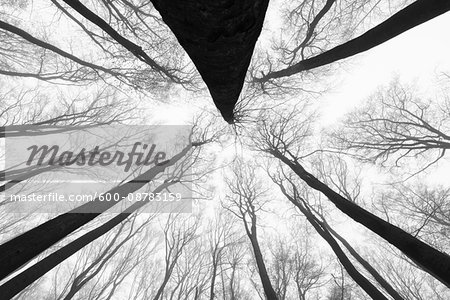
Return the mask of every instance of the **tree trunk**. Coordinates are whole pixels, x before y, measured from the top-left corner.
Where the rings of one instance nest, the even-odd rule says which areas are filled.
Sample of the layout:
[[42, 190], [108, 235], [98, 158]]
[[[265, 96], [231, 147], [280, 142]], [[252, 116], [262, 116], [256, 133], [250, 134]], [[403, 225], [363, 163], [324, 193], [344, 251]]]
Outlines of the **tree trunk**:
[[[157, 300], [161, 299], [165, 288], [170, 278], [170, 274], [166, 273], [166, 276], [164, 278], [162, 283], [158, 289], [156, 294], [153, 300]], [[171, 274], [171, 271], [170, 272]]]
[[213, 263], [212, 276], [211, 280], [210, 295], [210, 300], [213, 300], [215, 297], [215, 292], [214, 294], [215, 286], [216, 277], [217, 267], [217, 262], [218, 264], [216, 257], [216, 253], [213, 253]]
[[47, 49], [61, 56], [71, 60], [83, 66], [90, 68], [94, 70], [100, 70], [111, 75], [115, 76], [119, 76], [119, 74], [109, 69], [86, 61], [82, 60], [77, 57], [50, 44], [36, 38], [31, 35], [23, 30], [17, 27], [7, 23], [0, 20], [0, 29], [8, 31], [21, 37], [29, 42], [45, 49]]
[[450, 256], [437, 250], [409, 234], [398, 227], [391, 224], [376, 216], [340, 195], [305, 170], [297, 161], [293, 162], [278, 151], [276, 150], [269, 152], [290, 167], [307, 185], [323, 194], [340, 210], [355, 221], [361, 224], [375, 233], [397, 248], [417, 264], [424, 270], [439, 280], [448, 287], [450, 287]]
[[324, 225], [330, 233], [338, 239], [346, 248], [353, 257], [367, 270], [380, 285], [382, 287], [386, 290], [393, 299], [398, 300], [404, 300], [404, 298], [384, 279], [381, 274], [376, 271], [369, 262], [359, 255], [359, 253], [341, 236], [335, 231], [331, 227], [327, 222], [323, 222]]
[[260, 34], [268, 5], [269, 0], [214, 0], [151, 0], [155, 7], [160, 13], [164, 21], [175, 35], [180, 44], [190, 57], [208, 88], [216, 106], [226, 121], [230, 123], [234, 121], [234, 107], [240, 95], [256, 42]]
[[310, 210], [306, 206], [306, 204], [303, 205], [296, 199], [287, 194], [287, 192], [280, 186], [284, 195], [303, 213], [307, 219], [309, 223], [313, 226], [317, 233], [328, 243], [347, 272], [360, 287], [373, 299], [383, 299], [388, 300], [367, 278], [358, 271], [341, 248], [337, 242], [330, 233]]
[[285, 69], [268, 73], [260, 78], [254, 80], [258, 82], [265, 82], [271, 79], [289, 76], [297, 73], [326, 65], [351, 56], [361, 53], [379, 45], [403, 33], [412, 28], [428, 21], [450, 10], [450, 1], [446, 0], [418, 0], [395, 14], [391, 17], [362, 35], [347, 42], [313, 57], [303, 60]]
[[110, 36], [117, 42], [125, 48], [140, 60], [144, 62], [150, 66], [155, 70], [163, 74], [175, 82], [179, 82], [179, 80], [164, 68], [156, 63], [153, 59], [151, 59], [145, 51], [139, 46], [124, 37], [114, 29], [104, 20], [85, 6], [78, 0], [62, 0], [81, 15], [96, 25]]
[[248, 236], [251, 242], [252, 247], [257, 265], [260, 278], [265, 294], [268, 300], [278, 300], [278, 297], [271, 283], [264, 261], [259, 244], [257, 237], [256, 225], [256, 221], [253, 215], [252, 220], [251, 228], [249, 231], [245, 219], [244, 222], [245, 228]]
[[[2, 295], [2, 299], [11, 299], [21, 291], [59, 264], [93, 241], [105, 234], [130, 216], [130, 214], [134, 212], [148, 203], [147, 201], [141, 201], [135, 203], [128, 208], [126, 210], [97, 228], [85, 234], [59, 249], [19, 274], [0, 286], [0, 295]], [[170, 183], [165, 183], [154, 190], [154, 194], [160, 192], [170, 185]]]
[[[16, 237], [0, 246], [0, 264], [2, 267], [0, 270], [0, 279], [2, 279], [59, 241], [98, 216], [101, 213], [86, 213], [86, 211], [98, 211], [103, 212], [115, 205], [118, 202], [112, 201], [98, 201], [98, 197], [96, 201], [90, 202], [80, 206], [67, 213], [63, 214], [36, 227]], [[190, 144], [164, 164], [155, 166], [132, 180], [126, 183], [112, 189], [104, 194], [119, 194], [121, 199], [131, 193], [137, 190], [155, 178], [157, 175], [162, 173], [168, 167], [173, 165], [188, 153], [193, 146]]]

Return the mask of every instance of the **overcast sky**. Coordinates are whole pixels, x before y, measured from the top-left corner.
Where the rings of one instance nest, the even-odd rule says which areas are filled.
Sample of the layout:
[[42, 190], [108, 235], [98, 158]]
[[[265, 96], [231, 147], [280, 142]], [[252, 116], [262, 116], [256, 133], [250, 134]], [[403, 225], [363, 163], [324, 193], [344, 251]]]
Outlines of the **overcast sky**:
[[437, 77], [440, 72], [450, 72], [449, 56], [450, 52], [450, 34], [442, 35], [443, 28], [450, 29], [450, 12], [412, 29], [393, 39], [360, 55], [347, 59], [348, 64], [341, 74], [340, 83], [334, 91], [323, 96], [323, 121], [331, 122], [369, 96], [378, 86], [388, 84], [397, 74], [402, 82], [409, 83], [416, 81], [422, 88], [434, 90]]

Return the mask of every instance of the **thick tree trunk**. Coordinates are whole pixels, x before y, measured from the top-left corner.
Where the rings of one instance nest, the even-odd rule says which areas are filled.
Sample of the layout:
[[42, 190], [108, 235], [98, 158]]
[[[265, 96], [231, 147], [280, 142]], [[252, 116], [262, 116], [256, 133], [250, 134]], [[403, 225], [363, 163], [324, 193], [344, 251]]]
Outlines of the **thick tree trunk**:
[[304, 60], [285, 69], [268, 73], [254, 81], [261, 82], [265, 82], [271, 79], [289, 76], [297, 73], [326, 65], [351, 56], [361, 53], [379, 45], [414, 27], [426, 22], [450, 10], [450, 1], [446, 0], [418, 0], [395, 14], [385, 21], [360, 36], [316, 56]]
[[216, 106], [226, 121], [232, 123], [234, 119], [233, 110], [240, 94], [256, 42], [260, 34], [269, 0], [151, 0], [155, 7], [160, 13], [164, 21], [169, 27], [192, 60], [207, 86]]
[[269, 153], [287, 165], [309, 186], [325, 195], [334, 205], [344, 213], [355, 221], [361, 224], [384, 239], [402, 252], [424, 270], [450, 288], [450, 256], [437, 250], [409, 234], [398, 227], [391, 224], [376, 216], [340, 195], [309, 173], [297, 162], [293, 162], [278, 151], [274, 150]]
[[[103, 212], [114, 206], [118, 202], [112, 201], [99, 201], [98, 198], [93, 201], [85, 204], [67, 213], [61, 215], [38, 226], [16, 237], [0, 246], [0, 279], [4, 278], [17, 269], [59, 241], [98, 216], [101, 213], [85, 213], [89, 211]], [[112, 189], [104, 194], [119, 194], [121, 199], [129, 194], [134, 192], [155, 178], [157, 175], [162, 173], [168, 167], [173, 165], [187, 154], [192, 147], [190, 144], [164, 164], [153, 167], [149, 170], [128, 182]]]

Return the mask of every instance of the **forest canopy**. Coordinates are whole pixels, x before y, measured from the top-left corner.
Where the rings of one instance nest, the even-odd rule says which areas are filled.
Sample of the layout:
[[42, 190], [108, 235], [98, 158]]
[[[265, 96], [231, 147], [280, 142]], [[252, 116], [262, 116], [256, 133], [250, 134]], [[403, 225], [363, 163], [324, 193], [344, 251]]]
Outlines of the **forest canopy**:
[[[0, 5], [0, 154], [2, 159], [0, 217], [0, 299], [272, 299], [333, 300], [368, 299], [450, 299], [450, 184], [448, 180], [450, 139], [450, 62], [447, 55], [450, 0], [302, 0], [298, 1], [116, 0], [5, 0]], [[9, 196], [88, 192], [93, 192], [89, 201], [47, 212], [43, 203], [19, 211]], [[20, 147], [27, 142], [60, 142], [58, 164], [42, 154], [38, 163], [23, 164]], [[107, 164], [117, 153], [122, 154], [117, 170]], [[88, 178], [100, 184], [93, 186], [79, 178]], [[83, 155], [76, 155], [75, 147], [83, 147]], [[147, 152], [154, 160], [143, 163]]]

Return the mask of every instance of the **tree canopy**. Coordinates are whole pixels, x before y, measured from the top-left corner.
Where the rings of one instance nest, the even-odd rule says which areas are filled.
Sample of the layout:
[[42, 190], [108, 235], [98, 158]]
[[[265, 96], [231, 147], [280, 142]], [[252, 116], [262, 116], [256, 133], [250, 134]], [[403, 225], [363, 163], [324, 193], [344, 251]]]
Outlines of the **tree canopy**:
[[[397, 75], [386, 70], [386, 63], [402, 59], [393, 53], [408, 55], [412, 44], [426, 52], [408, 62], [413, 66], [432, 61], [435, 46], [428, 35], [450, 45], [444, 25], [449, 25], [450, 0], [271, 0], [196, 0], [50, 0], [46, 1], [8, 0], [0, 3], [0, 193], [0, 299], [144, 299], [163, 300], [186, 299], [275, 299], [280, 300], [421, 299], [444, 300], [450, 298], [450, 186], [448, 180], [448, 150], [450, 146], [450, 61], [443, 55], [432, 72], [399, 70]], [[371, 72], [382, 74], [383, 84], [375, 83], [375, 77], [358, 78], [358, 68], [380, 48], [387, 54]], [[334, 120], [325, 120], [324, 112], [331, 108]], [[37, 155], [27, 160], [23, 147]], [[59, 195], [72, 201], [52, 202]], [[394, 41], [410, 41], [404, 48]], [[351, 91], [341, 92], [346, 83]]]

